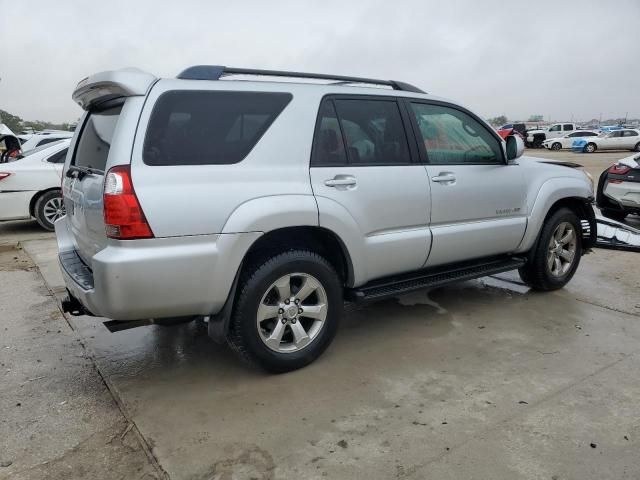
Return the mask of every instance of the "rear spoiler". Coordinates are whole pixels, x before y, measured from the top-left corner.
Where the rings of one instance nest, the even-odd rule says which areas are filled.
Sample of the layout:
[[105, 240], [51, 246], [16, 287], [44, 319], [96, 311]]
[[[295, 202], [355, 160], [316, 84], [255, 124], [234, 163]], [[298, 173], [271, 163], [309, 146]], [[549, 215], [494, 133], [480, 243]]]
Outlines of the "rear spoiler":
[[157, 78], [153, 75], [135, 68], [128, 68], [126, 69], [101, 72], [85, 78], [78, 83], [72, 95], [72, 99], [86, 111], [97, 105], [111, 99], [132, 96], [141, 96], [146, 94], [151, 86], [157, 81]]

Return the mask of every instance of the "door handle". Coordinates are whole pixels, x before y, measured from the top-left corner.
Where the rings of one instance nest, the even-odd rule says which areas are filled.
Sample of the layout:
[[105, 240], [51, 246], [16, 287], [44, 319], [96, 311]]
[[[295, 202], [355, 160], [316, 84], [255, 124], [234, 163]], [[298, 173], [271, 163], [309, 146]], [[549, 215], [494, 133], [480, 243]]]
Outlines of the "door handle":
[[439, 172], [441, 173], [437, 176], [432, 177], [432, 181], [434, 182], [447, 184], [448, 183], [455, 183], [456, 179], [455, 175], [453, 173], [447, 172]]
[[325, 180], [324, 184], [329, 187], [333, 187], [352, 186], [356, 185], [356, 181], [355, 177], [351, 176], [343, 175], [336, 175], [333, 179], [329, 179]]

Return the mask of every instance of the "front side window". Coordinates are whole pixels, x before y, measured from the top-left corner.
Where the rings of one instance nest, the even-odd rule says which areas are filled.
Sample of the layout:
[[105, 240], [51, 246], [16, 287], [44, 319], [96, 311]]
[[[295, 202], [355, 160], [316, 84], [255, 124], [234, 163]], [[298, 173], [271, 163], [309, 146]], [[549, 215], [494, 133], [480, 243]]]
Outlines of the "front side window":
[[226, 165], [240, 162], [247, 156], [292, 98], [290, 93], [268, 92], [190, 91], [168, 91], [158, 99], [151, 115], [144, 143], [143, 160], [148, 165], [159, 166], [182, 165]]
[[410, 163], [410, 156], [408, 143], [398, 104], [392, 100], [367, 100], [338, 99], [334, 101], [345, 144], [349, 165], [387, 165], [406, 164]]
[[561, 125], [554, 125], [548, 130], [551, 132], [557, 132], [561, 131]]
[[411, 103], [412, 110], [423, 140], [429, 163], [436, 164], [503, 164], [502, 148], [498, 140], [482, 125], [467, 113], [445, 106], [417, 103]]

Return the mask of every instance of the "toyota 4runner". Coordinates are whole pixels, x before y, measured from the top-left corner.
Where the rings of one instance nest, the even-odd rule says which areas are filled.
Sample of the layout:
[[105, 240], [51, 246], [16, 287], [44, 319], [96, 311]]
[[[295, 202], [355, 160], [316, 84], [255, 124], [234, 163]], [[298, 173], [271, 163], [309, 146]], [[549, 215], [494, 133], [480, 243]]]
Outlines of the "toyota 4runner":
[[225, 340], [243, 358], [275, 373], [309, 365], [327, 348], [336, 333], [345, 302], [367, 302], [420, 289], [517, 269], [525, 282], [537, 291], [562, 288], [574, 275], [582, 254], [593, 246], [596, 233], [591, 182], [582, 171], [523, 156], [523, 141], [514, 135], [503, 141], [485, 121], [456, 103], [429, 95], [404, 82], [338, 76], [206, 66], [186, 68], [176, 79], [162, 79], [134, 69], [98, 73], [79, 82], [72, 98], [86, 111], [73, 137], [65, 165], [62, 186], [67, 215], [55, 222], [60, 264], [69, 294], [62, 307], [71, 314], [107, 317], [112, 330], [153, 322], [162, 324], [204, 318], [211, 338]]

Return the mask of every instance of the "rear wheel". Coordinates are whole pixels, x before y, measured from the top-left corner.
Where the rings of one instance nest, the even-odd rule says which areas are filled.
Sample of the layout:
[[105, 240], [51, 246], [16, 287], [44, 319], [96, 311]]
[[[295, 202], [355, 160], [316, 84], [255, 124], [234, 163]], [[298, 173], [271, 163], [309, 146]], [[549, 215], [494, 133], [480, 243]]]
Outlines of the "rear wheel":
[[554, 213], [546, 220], [536, 244], [526, 265], [520, 268], [519, 272], [522, 280], [535, 290], [549, 291], [561, 288], [570, 281], [578, 267], [582, 253], [581, 236], [581, 226], [578, 217], [570, 210], [566, 208], [561, 208]]
[[626, 218], [627, 214], [626, 212], [622, 211], [605, 209], [601, 210], [602, 215], [610, 219], [618, 221], [622, 221]]
[[562, 147], [560, 143], [556, 142], [554, 142], [551, 147], [551, 150], [561, 150]]
[[584, 152], [587, 153], [594, 153], [597, 149], [596, 145], [593, 143], [588, 143], [584, 148]]
[[294, 370], [305, 366], [314, 361], [329, 345], [336, 333], [343, 309], [342, 286], [339, 277], [330, 263], [315, 252], [304, 250], [294, 250], [275, 255], [248, 268], [241, 281], [240, 292], [236, 302], [227, 339], [230, 345], [242, 359], [273, 373], [279, 373]]
[[53, 231], [55, 221], [66, 214], [62, 195], [60, 190], [51, 190], [40, 195], [37, 200], [34, 207], [34, 215], [38, 223], [45, 229], [49, 231]]

